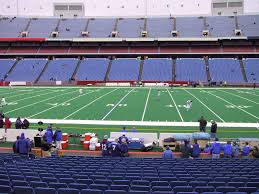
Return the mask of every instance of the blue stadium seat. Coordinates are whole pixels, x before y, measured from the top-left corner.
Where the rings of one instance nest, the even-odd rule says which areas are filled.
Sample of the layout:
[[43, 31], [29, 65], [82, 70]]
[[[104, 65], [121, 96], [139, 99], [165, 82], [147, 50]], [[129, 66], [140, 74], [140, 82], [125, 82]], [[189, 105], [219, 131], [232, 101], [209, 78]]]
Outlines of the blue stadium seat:
[[77, 179], [76, 182], [79, 183], [85, 184], [89, 185], [94, 183], [95, 182], [91, 179]]
[[59, 178], [59, 182], [62, 183], [67, 183], [65, 184], [73, 183], [76, 181], [72, 178]]
[[95, 189], [104, 191], [109, 189], [109, 186], [105, 184], [90, 184], [89, 187], [91, 189]]
[[224, 186], [220, 186], [216, 188], [216, 191], [221, 192], [225, 192], [223, 193], [230, 192], [235, 192], [236, 190], [236, 188], [234, 187]]
[[34, 192], [35, 190], [35, 194], [56, 194], [56, 190], [53, 188], [46, 188], [39, 187], [35, 188]]
[[10, 185], [12, 183], [7, 179], [0, 179], [0, 185]]
[[46, 182], [36, 181], [31, 181], [30, 184], [30, 186], [34, 188], [39, 187], [48, 187], [48, 184]]
[[242, 187], [246, 186], [246, 183], [244, 182], [228, 182], [228, 186], [232, 186], [237, 188], [238, 187]]
[[238, 190], [239, 192], [243, 192], [252, 193], [257, 191], [257, 187], [239, 187]]
[[225, 194], [222, 192], [204, 192], [201, 194]]
[[127, 194], [127, 192], [123, 190], [106, 190], [105, 189], [104, 194]]
[[152, 181], [151, 184], [152, 188], [154, 186], [169, 186], [170, 184], [166, 181]]
[[11, 175], [9, 176], [10, 180], [23, 180], [21, 181], [25, 180], [24, 176], [22, 175]]
[[184, 181], [171, 181], [170, 184], [173, 189], [175, 186], [188, 186], [188, 182]]
[[228, 192], [225, 194], [247, 194], [247, 192]]
[[191, 181], [190, 183], [189, 181], [189, 186], [195, 187], [198, 186], [207, 186], [207, 182], [203, 181]]
[[130, 185], [117, 185], [113, 184], [111, 185], [110, 186], [110, 190], [121, 190], [128, 191], [130, 187], [128, 186]]
[[224, 182], [218, 182], [214, 181], [216, 182], [208, 182], [208, 186], [214, 186], [215, 188], [219, 186], [226, 186], [226, 183]]
[[12, 191], [11, 187], [8, 185], [0, 185], [0, 191], [3, 193], [11, 193]]
[[83, 189], [87, 189], [88, 187], [89, 186], [85, 184], [75, 183], [70, 183], [69, 186], [69, 188], [72, 188], [77, 189], [81, 191]]
[[205, 192], [214, 192], [215, 190], [216, 189], [212, 186], [196, 186], [195, 189], [195, 191], [200, 193]]
[[160, 177], [160, 181], [165, 181], [172, 182], [170, 181], [175, 181], [179, 180], [175, 177], [170, 177], [166, 176], [164, 177]]
[[115, 185], [130, 185], [130, 180], [114, 180], [113, 183]]
[[27, 181], [13, 180], [12, 183], [13, 186], [29, 186], [29, 183]]
[[93, 183], [98, 184], [102, 184], [111, 185], [112, 184], [112, 180], [102, 179], [97, 179], [93, 181], [95, 182]]
[[131, 183], [131, 185], [140, 185], [149, 186], [150, 184], [150, 182], [146, 180], [133, 180]]
[[34, 194], [34, 191], [32, 187], [17, 186], [14, 186], [13, 189], [15, 194]]
[[57, 189], [62, 188], [67, 188], [67, 184], [65, 183], [58, 183], [54, 182], [56, 183], [50, 183], [48, 184], [50, 188], [53, 188], [57, 190]]
[[41, 181], [40, 177], [34, 176], [27, 176], [24, 178], [28, 181]]
[[81, 194], [103, 194], [103, 191], [102, 190], [94, 189], [83, 189], [81, 192]]
[[149, 194], [149, 191], [137, 191], [133, 190], [135, 191], [131, 190], [127, 193], [130, 194]]
[[131, 190], [134, 191], [149, 191], [150, 189], [150, 187], [149, 186], [141, 185], [131, 185]]
[[189, 186], [175, 186], [173, 189], [173, 191], [177, 193], [180, 192], [193, 192], [193, 187]]
[[58, 194], [80, 194], [80, 191], [78, 189], [68, 188], [59, 188], [58, 190]]
[[215, 177], [214, 181], [217, 182], [228, 182], [232, 179], [229, 177]]
[[152, 189], [152, 191], [170, 191], [173, 189], [169, 186], [153, 186]]
[[43, 182], [48, 182], [46, 183], [54, 182], [58, 182], [58, 179], [51, 177], [43, 177], [41, 178]]

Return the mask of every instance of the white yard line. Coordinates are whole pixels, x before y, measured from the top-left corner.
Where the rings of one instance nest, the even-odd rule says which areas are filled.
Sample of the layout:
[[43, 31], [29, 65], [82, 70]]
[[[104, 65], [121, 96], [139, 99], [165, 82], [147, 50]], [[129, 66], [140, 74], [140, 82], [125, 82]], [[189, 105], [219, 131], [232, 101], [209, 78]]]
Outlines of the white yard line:
[[242, 111], [255, 118], [259, 120], [259, 118], [251, 113], [248, 112], [239, 107], [228, 101], [214, 94], [208, 92], [208, 94], [212, 95], [216, 97], [229, 104], [237, 108]]
[[38, 101], [34, 103], [23, 106], [15, 109], [13, 109], [10, 111], [4, 113], [7, 114], [15, 111], [18, 110], [28, 107], [32, 106], [36, 104], [40, 104], [39, 103], [47, 101], [57, 97], [60, 96], [72, 93], [79, 92], [77, 91], [73, 91], [71, 92], [65, 93], [51, 97], [40, 101]]
[[130, 93], [134, 90], [136, 89], [134, 88], [128, 92], [125, 96], [121, 98], [111, 110], [101, 119], [103, 120], [117, 107]]
[[[59, 106], [60, 105], [54, 105], [54, 106], [44, 110], [33, 115], [28, 116], [28, 118], [30, 118], [40, 114], [46, 112]], [[91, 91], [91, 92], [86, 93], [82, 95], [80, 95], [66, 101], [60, 103], [66, 103], [72, 101], [76, 99], [84, 96], [90, 94], [94, 92], [95, 91]]]
[[[108, 126], [106, 125], [127, 126], [171, 126], [192, 127], [198, 127], [200, 123], [196, 122], [177, 122], [147, 121], [125, 121], [97, 120], [69, 120], [49, 119], [43, 119], [37, 118], [39, 119], [29, 119], [30, 123], [38, 123], [39, 120], [43, 122], [43, 123], [68, 124], [72, 124], [79, 125], [83, 124], [90, 125], [101, 125]], [[248, 123], [222, 122], [217, 122], [218, 126], [218, 127], [235, 128], [239, 127], [242, 128], [257, 128], [259, 127], [259, 123]], [[11, 122], [15, 122], [16, 118], [11, 118]], [[212, 124], [208, 123], [208, 127]]]
[[98, 100], [111, 93], [119, 89], [118, 87], [117, 89], [115, 89], [99, 97], [87, 104], [77, 110], [69, 115], [63, 118], [63, 120], [64, 120], [75, 114], [85, 108], [92, 104]]
[[205, 104], [199, 99], [194, 95], [187, 90], [183, 89], [197, 100], [211, 112], [218, 118], [223, 122], [225, 122], [221, 117], [212, 110]]
[[18, 91], [8, 92], [4, 93], [0, 93], [0, 97], [5, 97], [3, 95], [17, 93], [19, 93], [19, 89]]
[[[9, 98], [7, 99], [12, 98], [19, 96], [25, 95], [33, 93], [33, 94], [38, 93], [42, 93], [43, 91], [47, 91], [45, 90], [39, 90], [37, 91], [31, 91], [27, 92], [23, 91], [24, 93], [11, 96], [7, 96], [6, 98]], [[46, 90], [49, 91], [51, 90]], [[53, 89], [52, 91], [54, 91]]]
[[143, 112], [141, 121], [143, 121], [145, 116], [147, 105], [148, 103], [151, 90], [151, 88], [150, 88], [148, 93], [145, 105], [144, 110]]
[[249, 99], [236, 94], [233, 94], [233, 93], [222, 90], [222, 92], [235, 96], [246, 100], [256, 104], [259, 104], [259, 103]]
[[[247, 94], [257, 96], [259, 97], [259, 95], [252, 93], [244, 93]], [[239, 92], [239, 90], [238, 90], [235, 88], [236, 89], [231, 89], [236, 91]], [[246, 90], [255, 91], [250, 88]], [[246, 88], [240, 88], [240, 91], [242, 89], [243, 90]]]
[[171, 98], [174, 104], [174, 106], [175, 106], [180, 118], [181, 118], [181, 121], [184, 122], [183, 118], [178, 108], [177, 104], [176, 104], [174, 99], [172, 95], [171, 94], [167, 88], [167, 91]]

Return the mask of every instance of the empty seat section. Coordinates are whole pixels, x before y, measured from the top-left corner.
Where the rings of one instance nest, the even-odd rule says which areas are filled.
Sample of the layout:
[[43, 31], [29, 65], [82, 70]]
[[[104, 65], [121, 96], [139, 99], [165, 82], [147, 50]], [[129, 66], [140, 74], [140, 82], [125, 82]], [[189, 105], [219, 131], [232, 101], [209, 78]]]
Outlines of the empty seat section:
[[218, 81], [237, 82], [242, 82], [244, 81], [242, 75], [240, 67], [239, 61], [235, 59], [210, 59], [209, 62], [210, 72], [212, 81]]
[[179, 33], [179, 37], [200, 37], [202, 36], [202, 32], [204, 28], [203, 25], [203, 20], [196, 17], [177, 17], [176, 20], [176, 29]]
[[144, 20], [142, 19], [130, 18], [126, 18], [128, 19], [121, 19], [118, 21], [118, 25], [117, 30], [119, 34], [117, 35], [120, 37], [130, 37], [128, 38], [136, 37], [140, 37], [141, 33], [141, 31], [143, 31], [144, 24]]
[[94, 59], [86, 59], [82, 61], [78, 70], [76, 77], [77, 80], [97, 80], [101, 81], [104, 80], [105, 75], [109, 61], [108, 59], [102, 58], [96, 58]]
[[46, 70], [43, 74], [40, 79], [42, 81], [48, 81], [52, 80], [59, 81], [68, 81], [71, 77], [76, 67], [78, 60], [79, 59], [58, 59], [51, 61], [48, 65], [48, 66]]
[[28, 19], [24, 18], [9, 18], [3, 19], [4, 18], [0, 19], [0, 37], [19, 37], [21, 32], [25, 29], [26, 25], [27, 25]]
[[144, 61], [144, 64], [142, 76], [142, 80], [146, 80], [163, 81], [168, 81], [172, 80], [172, 60], [167, 58], [163, 59], [148, 59]]
[[89, 37], [97, 37], [95, 38], [102, 37], [100, 38], [110, 37], [112, 30], [113, 32], [115, 21], [115, 19], [95, 19], [90, 21], [88, 26], [88, 30], [90, 33]]
[[187, 58], [189, 59], [177, 59], [176, 62], [176, 80], [179, 81], [207, 81], [205, 66], [204, 61], [203, 59]]
[[15, 62], [15, 60], [13, 59], [0, 59], [0, 70], [1, 68], [0, 73], [0, 80], [4, 79], [5, 76], [8, 72], [12, 66]]
[[171, 37], [171, 32], [173, 28], [173, 24], [171, 19], [169, 18], [148, 18], [147, 21], [147, 26], [148, 36], [151, 37], [155, 38], [166, 37]]
[[87, 23], [87, 18], [81, 19], [82, 18], [78, 19], [62, 19], [59, 26], [59, 37], [66, 38], [81, 37], [81, 32], [84, 31], [85, 27]]
[[29, 32], [29, 37], [39, 37], [37, 38], [44, 37], [50, 37], [51, 33], [51, 32], [55, 31], [56, 25], [57, 27], [58, 19], [52, 18], [41, 18], [39, 19], [32, 19], [31, 23], [28, 30]]
[[238, 16], [238, 18], [239, 28], [241, 29], [244, 36], [258, 36], [259, 34], [259, 15], [252, 15], [250, 16]]
[[244, 65], [248, 81], [249, 82], [259, 82], [259, 58], [254, 58], [256, 59], [247, 59], [244, 61]]
[[139, 67], [139, 63], [140, 63], [138, 59], [115, 59], [114, 61], [113, 59], [111, 70], [109, 76], [109, 80], [136, 80], [138, 79]]
[[223, 37], [236, 36], [234, 35], [235, 25], [234, 19], [232, 16], [232, 18], [225, 16], [217, 16], [215, 17], [207, 17], [207, 21], [208, 29], [210, 32], [210, 36], [217, 37]]
[[45, 59], [25, 59], [19, 61], [7, 79], [9, 81], [35, 81], [36, 79], [40, 74], [44, 67], [47, 62], [47, 60]]

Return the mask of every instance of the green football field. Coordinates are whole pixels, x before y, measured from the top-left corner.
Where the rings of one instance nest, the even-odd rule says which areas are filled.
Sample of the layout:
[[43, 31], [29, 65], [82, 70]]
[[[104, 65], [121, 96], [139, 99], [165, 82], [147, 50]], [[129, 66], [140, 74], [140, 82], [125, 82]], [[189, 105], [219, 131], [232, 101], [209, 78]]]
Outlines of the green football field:
[[[208, 121], [213, 120], [217, 121], [219, 126], [223, 128], [233, 127], [244, 131], [244, 129], [252, 129], [257, 136], [259, 131], [259, 89], [235, 88], [151, 88], [123, 87], [118, 88], [114, 87], [82, 87], [83, 91], [82, 95], [79, 94], [79, 87], [23, 87], [7, 88], [2, 87], [0, 90], [0, 96], [5, 98], [8, 104], [1, 108], [6, 115], [12, 118], [25, 117], [29, 119], [32, 123], [41, 120], [47, 123], [58, 123], [64, 125], [73, 125], [75, 124], [96, 126], [117, 126], [116, 128], [123, 126], [141, 126], [146, 132], [150, 128], [173, 128], [192, 129], [198, 125], [197, 121], [202, 114]], [[193, 100], [192, 107], [188, 112], [185, 105], [187, 100]], [[160, 90], [160, 97], [158, 94]]]

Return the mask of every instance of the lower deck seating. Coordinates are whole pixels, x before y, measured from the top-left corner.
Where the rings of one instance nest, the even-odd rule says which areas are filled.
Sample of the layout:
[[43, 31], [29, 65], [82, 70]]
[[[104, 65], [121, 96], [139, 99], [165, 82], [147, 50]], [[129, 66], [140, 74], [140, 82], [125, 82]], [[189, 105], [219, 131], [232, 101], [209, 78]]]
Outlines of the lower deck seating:
[[253, 82], [251, 83], [258, 82], [259, 82], [259, 59], [257, 58], [253, 59], [248, 59], [244, 60], [244, 66], [246, 73], [248, 81], [249, 82]]
[[0, 59], [0, 80], [3, 80], [8, 72], [11, 68], [12, 66], [15, 62], [15, 60], [11, 59]]
[[[210, 192], [217, 192], [221, 194], [229, 192], [241, 192], [250, 193], [259, 191], [259, 160], [251, 159], [219, 159], [215, 160], [207, 159], [179, 159], [165, 160], [161, 158], [121, 158], [99, 157], [95, 158], [89, 157], [73, 156], [42, 158], [31, 160], [27, 160], [15, 155], [4, 155], [0, 154], [0, 161], [5, 160], [0, 167], [0, 191], [7, 193], [15, 192], [16, 193], [42, 193], [46, 192], [55, 193], [73, 193], [77, 194], [82, 193], [147, 193], [168, 193], [191, 192], [197, 193]], [[10, 158], [6, 160], [4, 158]]]

